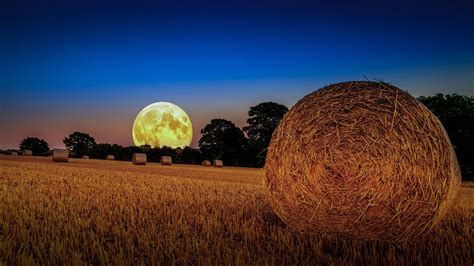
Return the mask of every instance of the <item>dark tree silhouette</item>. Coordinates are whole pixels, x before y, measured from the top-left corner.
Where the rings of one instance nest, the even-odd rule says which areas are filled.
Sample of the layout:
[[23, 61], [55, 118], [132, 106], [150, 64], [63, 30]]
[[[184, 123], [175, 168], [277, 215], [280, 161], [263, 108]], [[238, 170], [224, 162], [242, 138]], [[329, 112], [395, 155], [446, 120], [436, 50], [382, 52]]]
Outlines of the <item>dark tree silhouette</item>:
[[35, 155], [41, 155], [47, 153], [49, 150], [49, 146], [47, 142], [42, 139], [40, 139], [36, 137], [27, 137], [20, 142], [19, 147], [20, 150], [31, 150], [34, 156]]
[[117, 151], [113, 151], [117, 154], [114, 154], [116, 160], [120, 160], [131, 161], [134, 153], [143, 153], [143, 149], [140, 147], [135, 146], [121, 147], [120, 145], [116, 145], [120, 147], [119, 148]]
[[289, 109], [286, 106], [272, 102], [264, 102], [250, 108], [248, 113], [249, 117], [247, 120], [248, 126], [244, 127], [243, 130], [249, 139], [248, 146], [246, 149], [247, 152], [255, 157], [259, 154], [258, 165], [263, 165], [265, 160], [266, 152], [271, 140], [272, 134]]
[[181, 152], [179, 156], [178, 155], [180, 164], [181, 163], [194, 164], [200, 164], [202, 160], [202, 156], [201, 152], [197, 149], [191, 148], [193, 147], [186, 146]]
[[146, 144], [144, 145], [143, 145], [139, 147], [141, 151], [141, 152], [146, 153], [152, 150], [151, 146], [147, 144]]
[[277, 103], [271, 102], [264, 102], [250, 108], [248, 113], [249, 117], [247, 120], [248, 126], [244, 127], [243, 130], [247, 135], [249, 139], [249, 144], [255, 146], [257, 150], [261, 151], [265, 149], [269, 146], [271, 139], [273, 133], [276, 128], [284, 116], [288, 112], [288, 108], [285, 106]]
[[223, 160], [225, 164], [235, 165], [239, 163], [239, 159], [246, 144], [247, 140], [244, 135], [243, 132], [230, 121], [223, 119], [212, 119], [210, 123], [201, 130], [202, 137], [199, 141], [200, 152], [201, 151], [204, 159], [211, 159], [209, 160], [219, 159]]
[[88, 134], [79, 132], [74, 132], [64, 139], [63, 141], [66, 147], [71, 151], [74, 156], [77, 156], [88, 155], [88, 153], [96, 144], [95, 139]]
[[[159, 149], [161, 150], [161, 154], [163, 156], [168, 156], [172, 157], [172, 159], [175, 163], [177, 160], [177, 154], [176, 149], [174, 149], [168, 146], [163, 146]], [[159, 159], [161, 160], [161, 155], [160, 157]]]
[[[94, 145], [88, 150], [88, 154], [91, 158], [98, 159], [105, 159], [107, 155], [114, 155], [116, 161], [117, 160], [123, 160], [127, 159], [129, 160], [131, 159], [131, 155], [129, 156], [130, 158], [126, 158], [127, 156], [122, 146], [115, 144], [102, 143]], [[141, 151], [140, 150], [137, 146], [137, 151]]]
[[435, 96], [425, 97], [419, 97], [419, 100], [424, 104], [440, 119], [446, 130], [455, 149], [462, 173], [463, 179], [468, 180], [474, 180], [474, 97], [465, 96], [454, 94], [442, 95], [444, 94], [436, 94]]

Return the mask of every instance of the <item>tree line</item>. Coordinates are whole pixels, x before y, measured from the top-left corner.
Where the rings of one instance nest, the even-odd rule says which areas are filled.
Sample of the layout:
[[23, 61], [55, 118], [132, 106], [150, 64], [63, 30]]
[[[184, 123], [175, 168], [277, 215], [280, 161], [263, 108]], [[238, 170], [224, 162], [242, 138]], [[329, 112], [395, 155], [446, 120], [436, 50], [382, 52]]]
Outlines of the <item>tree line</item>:
[[[117, 160], [131, 160], [133, 153], [139, 152], [146, 153], [149, 162], [158, 162], [163, 155], [171, 156], [176, 163], [200, 164], [202, 160], [213, 160], [218, 159], [223, 160], [225, 165], [255, 167], [261, 167], [265, 164], [266, 150], [270, 143], [272, 134], [288, 110], [286, 106], [272, 102], [264, 102], [250, 108], [248, 112], [247, 126], [240, 128], [230, 121], [218, 118], [212, 120], [201, 131], [201, 137], [197, 148], [187, 147], [175, 149], [168, 147], [153, 148], [147, 145], [138, 147], [134, 146], [125, 147], [115, 144], [97, 144], [94, 138], [86, 133], [74, 132], [64, 139], [64, 143], [70, 152], [71, 157], [79, 157], [86, 155], [92, 158], [103, 159], [109, 154], [114, 155]], [[454, 94], [437, 94], [434, 96], [417, 98], [439, 118], [449, 135], [456, 152], [464, 180], [474, 180], [474, 97]], [[19, 146], [20, 150], [32, 150], [34, 155], [47, 155], [49, 151], [49, 145], [42, 139], [29, 137], [23, 140]]]
[[[263, 166], [266, 149], [270, 142], [272, 133], [288, 110], [287, 106], [272, 102], [264, 102], [250, 108], [246, 127], [240, 128], [230, 121], [223, 119], [212, 119], [201, 131], [201, 137], [199, 141], [199, 148], [186, 147], [180, 148], [173, 148], [165, 146], [153, 148], [149, 145], [124, 147], [117, 144], [97, 143], [91, 135], [81, 132], [74, 132], [64, 138], [63, 142], [72, 158], [79, 158], [86, 155], [93, 159], [105, 159], [107, 155], [114, 155], [116, 160], [131, 160], [134, 153], [146, 153], [148, 162], [159, 162], [162, 156], [171, 156], [174, 162], [178, 163], [199, 164], [204, 160], [222, 160], [225, 165], [253, 167]], [[48, 156], [50, 152], [48, 143], [42, 139], [34, 137], [29, 137], [22, 140], [19, 146], [20, 150], [31, 150], [35, 156]]]

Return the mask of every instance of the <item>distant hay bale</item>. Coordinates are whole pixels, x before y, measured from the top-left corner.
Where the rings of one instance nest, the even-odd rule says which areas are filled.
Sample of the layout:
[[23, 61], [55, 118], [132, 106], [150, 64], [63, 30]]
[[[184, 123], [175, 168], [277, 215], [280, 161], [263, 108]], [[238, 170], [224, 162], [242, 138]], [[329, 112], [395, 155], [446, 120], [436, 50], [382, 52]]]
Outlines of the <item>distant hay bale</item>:
[[106, 160], [115, 160], [115, 156], [113, 155], [107, 155], [106, 158]]
[[385, 83], [369, 82], [346, 82], [327, 86], [304, 97], [289, 111], [274, 132], [268, 152], [265, 169], [266, 176], [265, 181], [271, 204], [278, 215], [291, 227], [304, 232], [321, 232], [347, 237], [384, 240], [397, 242], [419, 237], [435, 226], [449, 209], [460, 186], [461, 177], [457, 160], [449, 139], [440, 121], [422, 104], [406, 92]]
[[84, 155], [80, 158], [85, 159], [90, 159], [89, 156], [85, 155]]
[[26, 156], [32, 156], [33, 154], [31, 150], [24, 150], [20, 152], [23, 154], [21, 155]]
[[208, 160], [204, 160], [203, 162], [202, 160], [202, 165], [205, 166], [211, 166], [211, 162]]
[[11, 152], [10, 154], [13, 156], [18, 156], [18, 152]]
[[164, 165], [172, 165], [172, 157], [170, 156], [162, 156], [161, 159], [161, 164]]
[[221, 160], [214, 160], [214, 166], [217, 167], [221, 167], [222, 169], [223, 165], [223, 161]]
[[147, 159], [147, 155], [144, 153], [134, 153], [132, 158], [133, 164], [138, 165], [146, 165]]
[[68, 150], [64, 149], [55, 149], [53, 150], [52, 161], [55, 162], [68, 162]]

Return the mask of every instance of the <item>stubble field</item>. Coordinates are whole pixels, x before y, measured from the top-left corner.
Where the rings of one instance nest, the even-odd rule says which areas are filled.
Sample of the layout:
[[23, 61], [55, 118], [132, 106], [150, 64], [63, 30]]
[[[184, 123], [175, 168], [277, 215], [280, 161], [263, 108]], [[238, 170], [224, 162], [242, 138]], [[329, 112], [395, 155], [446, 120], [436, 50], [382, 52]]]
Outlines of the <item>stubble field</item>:
[[375, 241], [363, 241], [325, 235], [300, 234], [287, 227], [273, 212], [266, 198], [263, 184], [264, 170], [227, 167], [222, 169], [187, 165], [162, 166], [158, 164], [135, 166], [128, 162], [70, 159], [69, 163], [52, 163], [50, 158], [10, 156], [0, 156], [0, 264], [102, 264], [260, 264], [357, 264], [404, 265], [408, 264], [445, 265], [472, 265], [474, 257], [473, 245], [474, 187], [473, 183], [464, 183], [455, 206], [444, 220], [424, 239], [398, 244]]

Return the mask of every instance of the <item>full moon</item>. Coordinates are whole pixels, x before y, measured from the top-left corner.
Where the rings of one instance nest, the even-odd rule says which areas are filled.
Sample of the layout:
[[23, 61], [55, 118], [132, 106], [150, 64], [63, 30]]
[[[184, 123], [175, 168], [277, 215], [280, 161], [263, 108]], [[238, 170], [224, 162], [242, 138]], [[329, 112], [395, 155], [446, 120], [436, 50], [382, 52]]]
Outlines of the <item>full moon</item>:
[[139, 112], [134, 122], [132, 133], [135, 146], [141, 146], [146, 144], [152, 147], [159, 147], [166, 146], [174, 148], [180, 147], [189, 146], [191, 142], [193, 133], [191, 121], [185, 111], [177, 105], [167, 102], [157, 102], [147, 106]]

